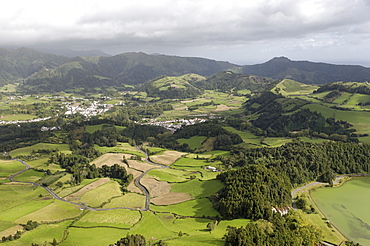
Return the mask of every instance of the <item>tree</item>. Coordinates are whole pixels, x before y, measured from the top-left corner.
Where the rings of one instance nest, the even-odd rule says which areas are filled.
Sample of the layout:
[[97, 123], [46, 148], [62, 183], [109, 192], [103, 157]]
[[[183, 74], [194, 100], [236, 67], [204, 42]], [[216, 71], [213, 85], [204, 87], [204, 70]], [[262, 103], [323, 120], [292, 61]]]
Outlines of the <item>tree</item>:
[[211, 222], [206, 225], [208, 226], [206, 226], [209, 231], [213, 231], [215, 227], [215, 222]]

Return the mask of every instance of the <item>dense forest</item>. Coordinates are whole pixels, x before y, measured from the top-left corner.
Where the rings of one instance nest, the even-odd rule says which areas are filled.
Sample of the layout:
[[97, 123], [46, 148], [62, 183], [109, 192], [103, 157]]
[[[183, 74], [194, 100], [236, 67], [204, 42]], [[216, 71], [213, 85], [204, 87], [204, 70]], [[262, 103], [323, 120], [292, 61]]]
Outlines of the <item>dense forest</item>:
[[309, 103], [303, 100], [284, 98], [271, 92], [266, 92], [252, 98], [246, 102], [245, 107], [248, 114], [255, 114], [259, 116], [255, 119], [250, 121], [255, 129], [250, 129], [258, 135], [263, 135], [273, 137], [283, 137], [312, 136], [316, 136], [337, 141], [350, 142], [358, 142], [358, 140], [353, 134], [356, 130], [351, 128], [353, 126], [347, 122], [330, 118], [326, 118], [320, 113], [310, 111], [309, 109], [301, 109], [302, 106]]
[[218, 174], [217, 179], [224, 183], [224, 187], [213, 197], [214, 202], [214, 206], [220, 213], [223, 217], [228, 219], [235, 218], [268, 219], [270, 219], [272, 215], [272, 207], [283, 207], [290, 206], [291, 202], [290, 190], [292, 188], [288, 178], [284, 174], [279, 172], [278, 169], [273, 168], [269, 168], [263, 165], [248, 165], [239, 169], [233, 170]]

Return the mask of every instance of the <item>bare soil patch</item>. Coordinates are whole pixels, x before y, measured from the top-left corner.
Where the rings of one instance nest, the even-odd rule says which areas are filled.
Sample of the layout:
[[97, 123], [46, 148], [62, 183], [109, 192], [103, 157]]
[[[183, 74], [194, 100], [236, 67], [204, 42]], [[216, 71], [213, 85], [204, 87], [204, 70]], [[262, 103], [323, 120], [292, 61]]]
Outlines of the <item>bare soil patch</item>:
[[155, 165], [153, 165], [146, 162], [140, 162], [136, 160], [127, 160], [128, 164], [128, 167], [134, 169], [139, 170], [144, 172], [150, 169], [158, 167]]
[[222, 104], [221, 105], [217, 105], [217, 107], [214, 111], [213, 109], [213, 112], [217, 112], [226, 111], [234, 108], [238, 108], [236, 107], [230, 107], [226, 105]]
[[154, 179], [146, 178], [142, 178], [141, 181], [142, 185], [146, 187], [147, 188], [149, 192], [151, 197], [154, 197], [163, 195], [169, 193], [171, 189], [171, 184], [165, 181], [158, 181]]
[[107, 153], [99, 157], [90, 163], [91, 164], [95, 164], [97, 168], [98, 167], [102, 167], [103, 165], [112, 166], [115, 164], [118, 164], [123, 166], [127, 164], [123, 163], [123, 156], [125, 156], [127, 160], [128, 159], [133, 155], [128, 154], [116, 153]]
[[108, 178], [102, 178], [89, 184], [85, 186], [81, 189], [74, 193], [69, 195], [66, 197], [64, 198], [67, 200], [75, 198], [75, 197], [83, 194], [86, 193], [86, 192], [96, 188], [99, 186], [104, 184], [110, 181], [110, 179]]
[[161, 155], [156, 155], [150, 156], [150, 159], [154, 162], [159, 164], [168, 165], [168, 166], [172, 164], [182, 156], [186, 154], [187, 153], [184, 153], [176, 151], [166, 151]]
[[4, 235], [6, 237], [10, 235], [15, 235], [17, 231], [23, 231], [24, 227], [23, 229], [23, 226], [19, 225], [15, 225], [17, 226], [14, 226], [5, 230], [0, 232], [0, 237], [1, 239]]
[[175, 110], [186, 110], [189, 108], [186, 106], [182, 106], [184, 107], [179, 107], [173, 109]]
[[166, 194], [165, 194], [155, 198], [151, 199], [151, 202], [155, 205], [169, 205], [184, 202], [192, 199], [190, 195], [186, 193], [181, 193], [171, 192]]

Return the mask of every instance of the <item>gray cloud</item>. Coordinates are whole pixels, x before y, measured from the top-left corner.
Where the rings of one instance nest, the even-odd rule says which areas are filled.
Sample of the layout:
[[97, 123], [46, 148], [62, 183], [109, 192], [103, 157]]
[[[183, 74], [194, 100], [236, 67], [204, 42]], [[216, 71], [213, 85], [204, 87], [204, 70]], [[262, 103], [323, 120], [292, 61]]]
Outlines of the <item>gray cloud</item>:
[[[112, 0], [100, 1], [87, 0], [79, 1], [66, 0], [58, 3], [42, 0], [37, 0], [30, 3], [23, 1], [15, 1], [0, 11], [0, 37], [0, 45], [43, 46], [82, 49], [100, 49], [107, 52], [116, 53], [128, 51], [161, 52], [183, 55], [187, 52], [193, 54], [198, 51], [198, 56], [206, 56], [217, 59], [241, 61], [246, 54], [265, 56], [265, 54], [271, 57], [284, 52], [288, 55], [300, 57], [306, 54], [310, 56], [317, 54], [317, 60], [321, 59], [320, 55], [327, 52], [331, 60], [348, 58], [355, 60], [357, 56], [360, 60], [365, 59], [365, 54], [354, 54], [364, 49], [370, 38], [368, 32], [370, 25], [370, 6], [367, 0], [328, 0], [324, 1], [308, 0], [264, 0], [250, 1], [236, 0], [227, 1], [213, 0], [169, 0], [147, 1], [141, 0], [130, 3]], [[342, 53], [331, 53], [329, 52], [342, 48]], [[244, 61], [253, 60], [245, 57]], [[348, 52], [350, 46], [352, 53]]]

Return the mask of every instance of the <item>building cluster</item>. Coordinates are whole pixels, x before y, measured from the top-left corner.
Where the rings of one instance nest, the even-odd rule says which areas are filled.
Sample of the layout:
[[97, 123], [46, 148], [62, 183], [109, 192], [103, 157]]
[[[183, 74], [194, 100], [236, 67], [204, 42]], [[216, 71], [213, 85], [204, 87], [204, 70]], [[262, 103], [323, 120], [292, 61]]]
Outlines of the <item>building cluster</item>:
[[92, 101], [90, 105], [85, 106], [80, 104], [76, 106], [76, 103], [68, 102], [63, 103], [66, 110], [65, 115], [72, 115], [78, 113], [86, 117], [89, 117], [97, 115], [105, 112], [114, 106], [111, 104], [102, 104], [96, 101]]
[[158, 126], [160, 126], [165, 128], [173, 132], [174, 132], [179, 129], [183, 126], [190, 125], [192, 125], [205, 122], [207, 120], [203, 118], [195, 118], [193, 119], [180, 119], [164, 121], [156, 121], [155, 119], [151, 119], [150, 122], [144, 124]]

